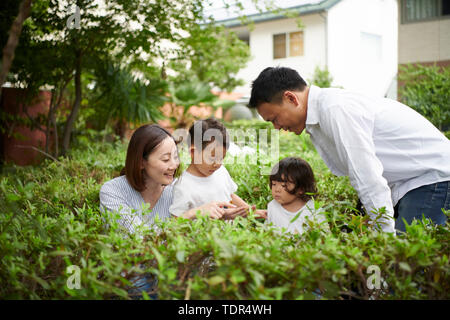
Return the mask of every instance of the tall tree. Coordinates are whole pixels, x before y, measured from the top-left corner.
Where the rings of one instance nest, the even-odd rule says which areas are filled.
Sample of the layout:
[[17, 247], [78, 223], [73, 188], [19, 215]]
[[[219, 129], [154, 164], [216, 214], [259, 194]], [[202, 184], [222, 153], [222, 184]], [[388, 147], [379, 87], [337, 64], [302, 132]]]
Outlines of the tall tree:
[[0, 98], [2, 91], [2, 87], [6, 80], [7, 75], [11, 67], [13, 60], [14, 60], [15, 50], [18, 44], [24, 21], [29, 17], [31, 9], [32, 0], [23, 0], [20, 5], [18, 14], [11, 26], [9, 33], [8, 41], [3, 49], [3, 53], [1, 66], [0, 73]]
[[[94, 71], [105, 61], [112, 61], [119, 69], [127, 71], [142, 84], [152, 86], [150, 79], [161, 76], [161, 66], [173, 67], [173, 71], [178, 72], [180, 79], [189, 80], [191, 75], [211, 85], [229, 90], [239, 82], [234, 79], [239, 68], [244, 66], [249, 57], [248, 48], [233, 35], [207, 21], [204, 16], [205, 7], [212, 1], [196, 0], [75, 0], [62, 2], [58, 0], [34, 0], [29, 19], [24, 27], [11, 71], [17, 76], [17, 82], [35, 90], [45, 84], [50, 86], [54, 94], [47, 122], [46, 133], [52, 127], [56, 136], [56, 115], [62, 101], [62, 94], [69, 83], [73, 83], [74, 97], [68, 112], [61, 113], [66, 117], [61, 141], [63, 154], [69, 149], [73, 129], [80, 110], [83, 106], [83, 73], [89, 73], [94, 75], [93, 83], [100, 83], [102, 72]], [[155, 104], [146, 104], [147, 108], [155, 108]], [[100, 90], [106, 87], [94, 86]], [[114, 114], [126, 114], [121, 112]]]

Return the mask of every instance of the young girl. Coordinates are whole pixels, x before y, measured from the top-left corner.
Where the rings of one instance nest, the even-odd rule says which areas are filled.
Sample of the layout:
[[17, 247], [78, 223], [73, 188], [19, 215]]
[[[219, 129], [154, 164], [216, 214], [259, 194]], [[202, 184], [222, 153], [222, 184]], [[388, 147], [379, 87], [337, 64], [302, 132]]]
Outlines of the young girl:
[[[287, 232], [302, 234], [306, 229], [307, 223], [307, 219], [313, 220], [317, 223], [321, 223], [326, 220], [324, 215], [319, 212], [316, 212], [314, 202], [311, 195], [317, 193], [316, 185], [313, 172], [309, 164], [300, 158], [289, 157], [280, 161], [272, 170], [270, 177], [270, 183], [273, 199], [268, 205], [268, 215], [267, 222], [281, 228], [286, 228]], [[297, 219], [293, 220], [298, 215]]]
[[[189, 135], [191, 163], [185, 172], [183, 173], [174, 187], [174, 200], [169, 210], [172, 215], [192, 219], [196, 217], [196, 211], [191, 209], [199, 207], [208, 202], [215, 201], [220, 204], [220, 208], [217, 207], [213, 210], [205, 213], [211, 217], [218, 219], [234, 219], [237, 215], [246, 216], [249, 206], [245, 201], [235, 194], [237, 190], [237, 186], [222, 163], [227, 151], [229, 144], [229, 139], [225, 128], [222, 123], [210, 117], [209, 119], [196, 121], [189, 130]], [[265, 210], [257, 210], [256, 214], [263, 216], [265, 215]]]

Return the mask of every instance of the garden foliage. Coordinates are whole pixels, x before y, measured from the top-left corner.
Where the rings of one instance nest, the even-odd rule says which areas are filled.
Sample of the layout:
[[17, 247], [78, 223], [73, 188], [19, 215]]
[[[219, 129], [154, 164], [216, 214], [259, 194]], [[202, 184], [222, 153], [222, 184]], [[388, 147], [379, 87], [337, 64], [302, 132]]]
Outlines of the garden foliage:
[[[0, 217], [0, 299], [94, 299], [127, 298], [128, 279], [140, 272], [139, 263], [146, 271], [157, 275], [159, 280], [158, 292], [161, 299], [408, 299], [448, 299], [450, 286], [449, 271], [449, 225], [436, 227], [425, 221], [418, 221], [407, 227], [407, 234], [397, 236], [373, 231], [367, 227], [367, 217], [353, 213], [356, 202], [356, 194], [350, 186], [347, 178], [333, 176], [313, 148], [308, 136], [280, 132], [280, 157], [298, 155], [309, 161], [315, 171], [319, 192], [315, 201], [325, 209], [331, 232], [326, 234], [319, 226], [314, 226], [303, 236], [282, 234], [253, 218], [239, 218], [232, 224], [206, 218], [194, 220], [175, 219], [159, 223], [155, 230], [143, 231], [143, 237], [123, 234], [113, 215], [102, 215], [99, 210], [98, 192], [102, 184], [118, 174], [124, 163], [126, 145], [101, 143], [80, 145], [65, 158], [59, 158], [58, 162], [46, 162], [38, 167], [5, 167], [1, 176]], [[262, 209], [271, 200], [267, 176], [260, 176], [258, 164], [226, 164], [238, 187], [238, 195]], [[67, 268], [73, 264], [80, 268], [80, 290], [66, 285], [71, 275]], [[268, 123], [239, 121], [235, 126], [268, 128]], [[380, 270], [380, 290], [369, 289], [378, 282], [374, 277], [373, 268]]]
[[428, 66], [419, 65], [408, 65], [399, 67], [399, 80], [401, 84], [399, 88], [399, 95], [403, 103], [404, 103], [423, 115], [438, 128], [445, 131], [450, 131], [450, 67]]

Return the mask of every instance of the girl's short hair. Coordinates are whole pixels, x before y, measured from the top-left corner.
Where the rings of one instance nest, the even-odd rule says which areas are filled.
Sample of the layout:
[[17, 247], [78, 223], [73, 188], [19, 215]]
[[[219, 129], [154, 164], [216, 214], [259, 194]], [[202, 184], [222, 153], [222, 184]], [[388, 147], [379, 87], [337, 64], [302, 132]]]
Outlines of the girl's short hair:
[[121, 175], [125, 175], [131, 186], [136, 190], [140, 192], [145, 190], [144, 172], [141, 167], [141, 162], [143, 159], [147, 160], [149, 155], [160, 145], [162, 141], [168, 137], [173, 138], [175, 143], [177, 143], [171, 134], [167, 130], [156, 124], [148, 124], [140, 127], [134, 132], [130, 140], [127, 151], [125, 166], [121, 171]]
[[301, 190], [303, 193], [297, 196], [304, 201], [308, 201], [312, 198], [312, 194], [317, 194], [317, 189], [313, 171], [310, 165], [303, 159], [296, 157], [288, 157], [283, 159], [273, 167], [270, 177], [270, 187], [272, 187], [272, 181], [289, 182], [294, 184], [295, 186], [293, 190], [285, 190], [292, 194], [297, 194]]
[[206, 147], [206, 146], [215, 141], [215, 138], [220, 135], [222, 142], [223, 147], [228, 150], [229, 144], [229, 137], [227, 131], [225, 127], [221, 122], [214, 118], [207, 118], [209, 119], [195, 121], [193, 125], [189, 128], [189, 146], [195, 145], [193, 146], [198, 150], [203, 151]]

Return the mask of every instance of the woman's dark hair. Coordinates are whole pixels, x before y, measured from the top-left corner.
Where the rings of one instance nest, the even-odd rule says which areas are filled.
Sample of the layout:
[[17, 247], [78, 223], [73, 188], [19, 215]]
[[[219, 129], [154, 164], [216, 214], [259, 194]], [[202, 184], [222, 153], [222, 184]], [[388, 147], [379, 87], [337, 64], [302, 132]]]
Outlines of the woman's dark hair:
[[[316, 184], [313, 171], [310, 165], [303, 159], [295, 157], [289, 157], [283, 159], [277, 164], [274, 167], [270, 176], [270, 187], [272, 187], [272, 181], [290, 182], [295, 185], [294, 189], [286, 191], [297, 196], [304, 201], [308, 201], [312, 198], [312, 194], [317, 194]], [[297, 193], [302, 190], [302, 195]]]
[[148, 157], [161, 142], [168, 137], [171, 137], [176, 142], [172, 135], [167, 130], [156, 124], [148, 124], [140, 127], [134, 132], [130, 140], [127, 151], [125, 166], [121, 171], [121, 175], [125, 175], [131, 186], [139, 192], [145, 190], [145, 184], [143, 171], [141, 167], [141, 161], [144, 159], [148, 159]]
[[265, 103], [280, 102], [283, 94], [286, 90], [297, 91], [303, 91], [307, 85], [303, 78], [299, 74], [298, 72], [290, 68], [282, 67], [268, 67], [261, 72], [257, 78], [253, 81], [252, 86], [251, 95], [248, 106], [251, 108], [257, 108], [260, 104]]
[[209, 118], [205, 120], [196, 120], [189, 130], [189, 140], [190, 146], [193, 145], [198, 150], [202, 151], [208, 145], [213, 142], [218, 135], [220, 135], [222, 139], [223, 148], [228, 149], [229, 143], [229, 137], [225, 127], [221, 122], [213, 118]]

